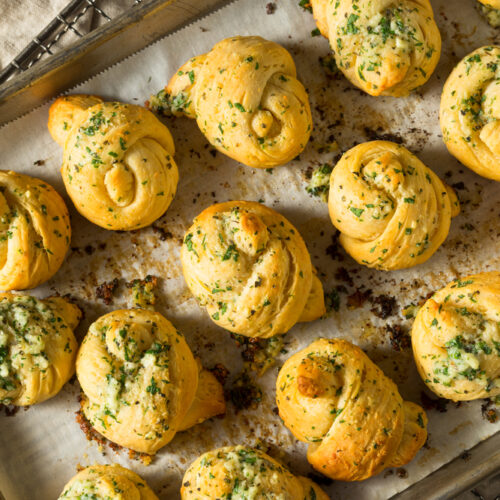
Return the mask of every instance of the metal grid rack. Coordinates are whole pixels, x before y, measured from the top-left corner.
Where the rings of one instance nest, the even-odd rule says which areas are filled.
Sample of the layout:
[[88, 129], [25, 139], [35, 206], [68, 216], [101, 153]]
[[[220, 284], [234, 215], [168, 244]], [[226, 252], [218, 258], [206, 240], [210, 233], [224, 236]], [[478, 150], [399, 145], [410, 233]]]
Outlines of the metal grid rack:
[[[0, 85], [7, 81], [9, 78], [26, 70], [33, 66], [45, 54], [53, 55], [53, 50], [57, 44], [66, 33], [70, 31], [80, 38], [84, 35], [79, 32], [75, 26], [78, 21], [91, 9], [93, 14], [98, 16], [106, 22], [111, 21], [111, 17], [98, 5], [98, 0], [71, 0], [68, 4], [19, 54], [15, 57], [13, 61], [0, 71]], [[132, 5], [140, 4], [144, 0], [131, 0]]]

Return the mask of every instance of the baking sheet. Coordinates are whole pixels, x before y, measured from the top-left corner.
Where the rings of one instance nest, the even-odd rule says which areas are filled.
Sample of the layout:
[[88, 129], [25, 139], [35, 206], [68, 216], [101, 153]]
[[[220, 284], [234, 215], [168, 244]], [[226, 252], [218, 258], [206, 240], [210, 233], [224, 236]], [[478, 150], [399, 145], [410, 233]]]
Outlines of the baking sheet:
[[[206, 50], [226, 36], [258, 34], [284, 45], [294, 56], [300, 77], [310, 94], [315, 130], [305, 152], [287, 166], [268, 172], [244, 167], [213, 151], [193, 122], [186, 119], [165, 119], [175, 139], [180, 176], [177, 196], [166, 214], [150, 228], [128, 233], [112, 233], [87, 223], [71, 206], [73, 231], [72, 250], [58, 274], [47, 284], [33, 292], [39, 296], [70, 293], [86, 313], [76, 335], [81, 339], [90, 323], [105, 312], [132, 304], [123, 282], [153, 274], [161, 277], [159, 310], [184, 333], [191, 347], [208, 368], [221, 361], [235, 376], [242, 368], [240, 353], [228, 334], [213, 324], [195, 302], [184, 283], [178, 257], [181, 241], [194, 216], [212, 203], [233, 199], [262, 200], [288, 217], [303, 235], [327, 292], [342, 284], [348, 291], [341, 294], [340, 310], [312, 323], [296, 325], [286, 336], [288, 355], [320, 336], [343, 336], [361, 345], [389, 376], [395, 379], [404, 397], [420, 403], [424, 387], [415, 370], [410, 351], [395, 351], [390, 344], [385, 325], [409, 325], [399, 311], [460, 275], [500, 268], [500, 198], [497, 183], [481, 178], [460, 165], [445, 151], [438, 123], [439, 96], [443, 83], [456, 62], [475, 48], [495, 41], [497, 34], [476, 11], [473, 0], [436, 0], [432, 2], [443, 39], [443, 53], [437, 70], [422, 91], [404, 99], [368, 97], [343, 80], [328, 79], [318, 59], [329, 54], [328, 41], [310, 35], [315, 26], [312, 16], [298, 7], [298, 1], [278, 0], [275, 14], [266, 15], [266, 0], [239, 0], [138, 53], [75, 89], [129, 102], [141, 104], [161, 87], [185, 60]], [[427, 263], [409, 270], [390, 272], [375, 271], [358, 266], [342, 251], [332, 251], [333, 228], [329, 220], [326, 204], [306, 193], [308, 171], [325, 162], [332, 163], [337, 155], [357, 143], [386, 134], [403, 143], [450, 184], [456, 184], [463, 211], [454, 221], [446, 243]], [[305, 444], [296, 442], [275, 413], [274, 386], [277, 369], [287, 356], [281, 354], [277, 365], [258, 381], [265, 393], [259, 408], [237, 413], [229, 403], [226, 419], [213, 419], [179, 435], [157, 455], [150, 467], [87, 440], [76, 422], [78, 383], [68, 384], [55, 399], [17, 413], [14, 417], [0, 416], [0, 489], [7, 500], [56, 498], [78, 465], [117, 462], [141, 474], [161, 498], [178, 499], [181, 478], [189, 463], [207, 449], [230, 444], [254, 444], [260, 437], [271, 446], [271, 453], [284, 461], [296, 474], [312, 472], [305, 459]], [[386, 472], [365, 482], [353, 484], [337, 482], [324, 487], [333, 498], [380, 499], [394, 495], [500, 429], [500, 423], [491, 424], [482, 417], [481, 401], [459, 405], [448, 404], [446, 413], [429, 409], [429, 441], [405, 471]], [[0, 129], [1, 167], [43, 178], [64, 194], [59, 172], [62, 153], [46, 131], [47, 105]], [[347, 297], [363, 286], [375, 296], [386, 294], [397, 297], [397, 314], [382, 321], [372, 313], [370, 301], [355, 309], [347, 309]], [[117, 277], [122, 283], [111, 305], [107, 306], [95, 298], [95, 286]], [[338, 269], [345, 268], [352, 279], [352, 286], [339, 279]]]

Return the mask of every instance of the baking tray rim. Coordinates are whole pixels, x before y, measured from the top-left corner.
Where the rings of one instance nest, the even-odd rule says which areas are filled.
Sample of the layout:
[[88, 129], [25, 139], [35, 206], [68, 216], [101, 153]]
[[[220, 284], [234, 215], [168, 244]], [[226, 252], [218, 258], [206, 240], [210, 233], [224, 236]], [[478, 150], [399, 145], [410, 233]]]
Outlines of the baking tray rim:
[[[88, 80], [158, 41], [230, 4], [235, 0], [203, 0], [204, 7], [200, 8], [200, 0], [147, 0], [83, 37], [66, 49], [41, 62], [0, 86], [0, 127], [5, 126], [62, 93]], [[500, 470], [500, 431], [465, 451], [467, 460], [461, 454], [415, 483], [390, 498], [390, 500], [410, 500], [416, 498], [435, 500], [451, 499]], [[106, 57], [106, 48], [112, 44], [114, 48], [113, 57]], [[140, 39], [130, 36], [130, 32], [141, 33]], [[95, 64], [95, 59], [101, 57], [101, 64]], [[4, 497], [0, 491], [0, 500]]]

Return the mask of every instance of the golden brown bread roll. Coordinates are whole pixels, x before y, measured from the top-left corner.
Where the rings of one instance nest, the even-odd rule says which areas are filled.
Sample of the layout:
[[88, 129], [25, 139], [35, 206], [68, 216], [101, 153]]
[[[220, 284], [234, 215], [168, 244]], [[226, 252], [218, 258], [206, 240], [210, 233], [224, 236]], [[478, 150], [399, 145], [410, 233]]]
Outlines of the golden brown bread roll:
[[500, 46], [487, 46], [478, 49], [462, 59], [454, 69], [446, 81], [441, 98], [440, 115], [440, 122], [443, 134], [443, 139], [450, 153], [465, 165], [480, 175], [500, 182], [500, 87], [499, 83], [500, 75]]
[[178, 170], [173, 158], [175, 151], [173, 140], [169, 131], [152, 113], [143, 107], [117, 102], [104, 102], [97, 96], [73, 95], [58, 98], [52, 105], [49, 112], [49, 130], [52, 136], [63, 148], [62, 176], [69, 195], [80, 213], [92, 222], [106, 229], [119, 230], [137, 229], [151, 224], [166, 211], [175, 195], [178, 179]]
[[60, 500], [82, 500], [86, 499], [119, 500], [158, 500], [158, 498], [142, 478], [132, 471], [117, 464], [109, 465], [96, 465], [90, 466], [82, 470], [77, 474], [67, 483], [58, 499]]
[[492, 27], [496, 28], [500, 27], [500, 0], [479, 0], [478, 6], [483, 15], [485, 16], [487, 21]]
[[301, 236], [288, 220], [275, 211], [256, 202], [232, 201], [211, 206], [196, 217], [193, 224], [186, 234], [181, 251], [183, 272], [188, 286], [200, 305], [205, 307], [213, 321], [225, 329], [245, 336], [266, 338], [285, 333], [298, 322], [314, 320], [324, 314], [325, 310], [322, 286], [313, 269], [308, 251]]
[[147, 310], [136, 309], [132, 310], [118, 310], [103, 316], [91, 325], [78, 353], [76, 366], [77, 376], [83, 391], [82, 409], [86, 417], [96, 430], [111, 441], [133, 450], [152, 454], [172, 440], [177, 432], [226, 411], [222, 387], [211, 373], [201, 369], [181, 333], [161, 314]]
[[182, 481], [181, 496], [182, 500], [241, 499], [323, 500], [330, 499], [315, 483], [304, 477], [295, 476], [278, 462], [263, 452], [255, 449], [243, 446], [230, 446], [210, 451], [200, 456], [187, 470]]
[[60, 268], [70, 244], [71, 232], [68, 210], [63, 200], [51, 186], [42, 180], [9, 171], [0, 171], [0, 290], [20, 290], [33, 288], [50, 279]]
[[82, 316], [79, 308], [59, 296], [41, 300], [28, 295], [0, 294], [0, 404], [11, 404], [20, 406], [36, 404], [55, 396], [74, 373], [74, 363], [78, 347], [73, 332]]
[[441, 37], [435, 21], [430, 0], [335, 0], [310, 0], [319, 30], [329, 40], [338, 67], [353, 84], [373, 96], [388, 95], [396, 97], [405, 96], [428, 80], [438, 63], [441, 51]]
[[493, 398], [500, 394], [500, 272], [492, 271], [457, 279], [435, 293], [418, 312], [412, 330], [412, 344], [416, 364], [422, 378], [429, 388], [441, 397], [457, 401], [472, 400], [480, 398]]
[[343, 155], [331, 174], [328, 206], [332, 223], [340, 232], [340, 242], [344, 248], [356, 261], [369, 267], [385, 270], [408, 268], [424, 262], [434, 254], [448, 235], [451, 219], [459, 213], [459, 203], [454, 191], [442, 181], [412, 153], [402, 146], [388, 141], [372, 141], [355, 146]]
[[287, 360], [279, 372], [277, 383], [277, 402], [279, 413], [285, 424], [298, 440], [309, 443], [307, 459], [315, 469], [333, 479], [348, 481], [363, 480], [377, 474], [387, 467], [401, 466], [409, 462], [423, 445], [427, 436], [427, 416], [420, 406], [402, 399], [395, 384], [365, 355], [361, 349], [344, 340], [336, 339], [319, 339]]
[[168, 112], [196, 119], [199, 127], [210, 143], [224, 154], [246, 165], [261, 168], [275, 167], [287, 163], [299, 154], [306, 147], [312, 128], [312, 121], [307, 93], [296, 77], [296, 67], [288, 51], [276, 43], [255, 36], [239, 37], [224, 39], [215, 45], [210, 52], [192, 58], [179, 69], [165, 89]]
[[496, 9], [500, 9], [500, 0], [477, 0], [481, 3], [492, 8]]

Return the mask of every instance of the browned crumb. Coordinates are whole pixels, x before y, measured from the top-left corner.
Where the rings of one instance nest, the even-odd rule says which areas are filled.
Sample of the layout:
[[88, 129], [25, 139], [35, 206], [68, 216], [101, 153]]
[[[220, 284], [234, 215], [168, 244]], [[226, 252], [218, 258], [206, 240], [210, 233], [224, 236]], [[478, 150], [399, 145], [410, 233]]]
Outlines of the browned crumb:
[[174, 235], [170, 232], [164, 229], [163, 227], [156, 225], [152, 224], [152, 228], [154, 232], [159, 234], [159, 238], [161, 241], [165, 241], [168, 239], [172, 239]]
[[338, 229], [332, 237], [332, 242], [326, 249], [326, 254], [332, 258], [332, 260], [336, 260], [340, 262], [344, 260], [344, 256], [343, 251], [338, 240], [340, 233]]
[[236, 378], [228, 392], [226, 399], [230, 400], [235, 407], [237, 413], [238, 412], [244, 409], [256, 409], [259, 404], [262, 400], [262, 390], [251, 378], [245, 370]]
[[218, 363], [210, 370], [215, 377], [221, 385], [225, 385], [225, 384], [230, 373], [228, 369], [221, 363]]
[[101, 299], [107, 305], [111, 304], [113, 299], [113, 295], [117, 288], [119, 283], [118, 279], [114, 278], [111, 282], [104, 282], [96, 288], [95, 294], [97, 299]]
[[403, 479], [408, 477], [408, 472], [403, 468], [399, 468], [395, 470], [398, 477]]
[[276, 11], [277, 5], [276, 7], [276, 3], [272, 2], [269, 2], [266, 6], [266, 12], [268, 15], [272, 14]]
[[421, 401], [422, 405], [425, 410], [436, 410], [443, 413], [447, 411], [447, 406], [450, 401], [443, 398], [434, 399], [428, 396], [425, 392], [421, 392]]
[[6, 405], [0, 404], [0, 412], [3, 411], [7, 417], [12, 417], [16, 415], [20, 409], [20, 407], [18, 406]]
[[397, 351], [408, 350], [411, 346], [411, 338], [405, 330], [399, 325], [387, 325], [386, 329], [389, 334], [389, 338], [392, 348]]
[[354, 286], [354, 282], [348, 271], [345, 267], [341, 267], [336, 270], [336, 271], [334, 276], [336, 280], [346, 283], [349, 286]]
[[362, 290], [358, 288], [355, 292], [347, 297], [347, 307], [350, 309], [356, 309], [362, 307], [366, 301], [370, 297], [372, 292], [370, 289], [366, 290]]
[[371, 312], [381, 319], [385, 319], [390, 316], [394, 315], [397, 303], [396, 298], [388, 295], [383, 294], [375, 297], [370, 297], [370, 303], [374, 306], [371, 310]]
[[492, 409], [493, 401], [489, 400], [485, 400], [487, 401], [481, 405], [481, 413], [484, 419], [491, 423], [495, 423], [497, 422], [499, 417], [498, 416], [497, 412], [493, 407]]

